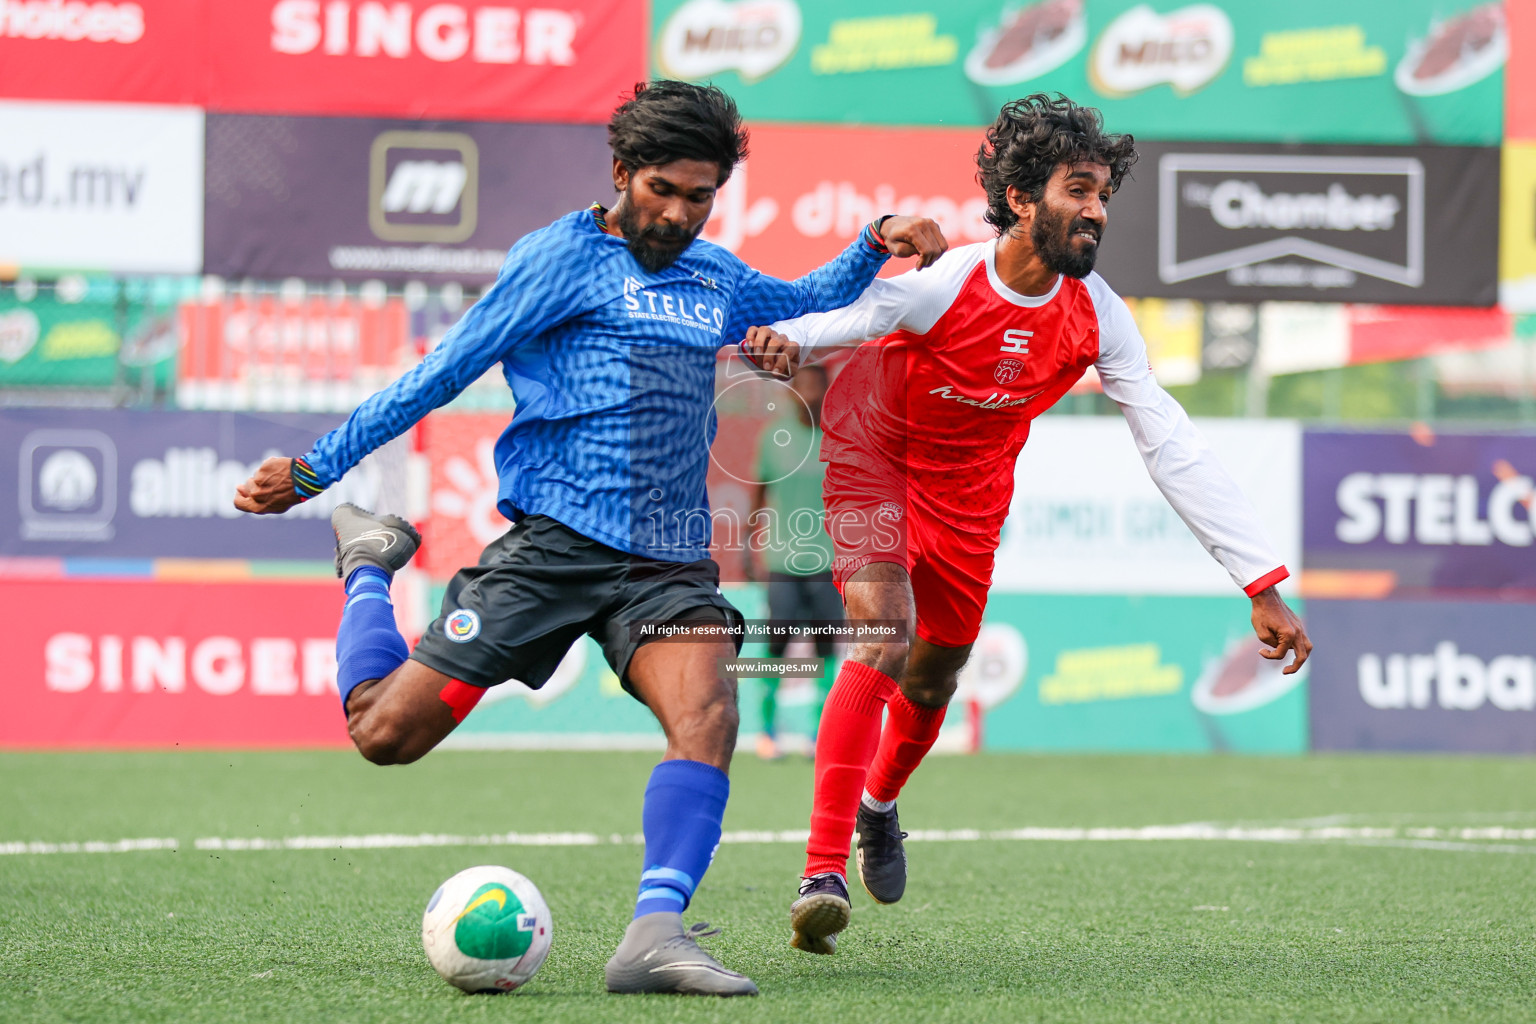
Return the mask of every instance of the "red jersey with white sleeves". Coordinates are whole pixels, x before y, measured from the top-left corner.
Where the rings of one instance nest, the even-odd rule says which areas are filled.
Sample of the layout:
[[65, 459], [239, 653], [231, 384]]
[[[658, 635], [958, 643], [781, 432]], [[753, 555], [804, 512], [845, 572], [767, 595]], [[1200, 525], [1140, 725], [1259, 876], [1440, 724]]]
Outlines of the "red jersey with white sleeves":
[[909, 501], [964, 532], [996, 536], [1011, 504], [1016, 458], [1028, 437], [1031, 422], [1065, 395], [1091, 366], [1097, 368], [1105, 393], [1121, 407], [1153, 481], [1206, 549], [1250, 595], [1288, 576], [1264, 535], [1255, 512], [1175, 400], [1158, 385], [1151, 372], [1144, 343], [1125, 304], [1096, 273], [1080, 280], [1060, 275], [1048, 293], [1030, 297], [1010, 290], [996, 274], [996, 241], [953, 249], [930, 268], [876, 281], [850, 306], [773, 325], [801, 346], [803, 361], [836, 344], [864, 341], [829, 393], [823, 408], [823, 461], [905, 476]]

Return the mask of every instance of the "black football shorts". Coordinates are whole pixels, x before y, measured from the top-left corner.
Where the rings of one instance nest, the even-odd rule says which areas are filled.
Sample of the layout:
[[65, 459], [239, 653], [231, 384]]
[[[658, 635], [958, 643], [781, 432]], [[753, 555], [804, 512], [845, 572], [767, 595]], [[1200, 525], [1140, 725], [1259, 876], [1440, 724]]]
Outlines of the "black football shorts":
[[595, 639], [624, 687], [632, 692], [626, 670], [636, 650], [649, 639], [638, 627], [645, 623], [694, 622], [731, 628], [739, 652], [744, 617], [719, 591], [719, 565], [710, 558], [682, 564], [648, 559], [617, 550], [585, 536], [546, 515], [531, 515], [520, 520], [503, 536], [486, 547], [478, 565], [460, 570], [448, 584], [440, 615], [417, 644], [410, 657], [455, 679], [486, 688], [514, 678], [535, 689], [545, 684], [573, 643], [586, 633]]

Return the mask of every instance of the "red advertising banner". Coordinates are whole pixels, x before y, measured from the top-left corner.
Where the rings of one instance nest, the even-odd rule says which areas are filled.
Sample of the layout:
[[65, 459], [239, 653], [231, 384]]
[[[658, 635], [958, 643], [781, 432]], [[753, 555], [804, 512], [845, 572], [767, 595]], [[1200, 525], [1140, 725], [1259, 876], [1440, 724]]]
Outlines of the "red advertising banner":
[[237, 296], [184, 303], [179, 312], [182, 341], [177, 399], [182, 408], [332, 410], [347, 411], [410, 368], [416, 357], [409, 338], [409, 315], [398, 297], [375, 302], [315, 295], [291, 299], [269, 294], [253, 297]]
[[0, 95], [8, 98], [199, 104], [203, 101], [207, 59], [204, 35], [207, 0], [136, 0], [132, 2], [85, 2], [81, 0], [6, 0], [0, 3]]
[[415, 565], [436, 580], [450, 579], [460, 568], [477, 564], [483, 548], [508, 530], [511, 524], [497, 509], [499, 486], [493, 455], [494, 444], [511, 419], [504, 413], [436, 413], [421, 425], [422, 446], [430, 466], [430, 516], [423, 525], [424, 545]]
[[0, 590], [0, 621], [11, 664], [0, 680], [0, 748], [176, 747], [180, 748], [344, 746], [349, 742], [335, 691], [335, 634], [343, 602], [339, 586], [327, 583], [185, 583], [90, 579], [8, 580]]
[[1508, 28], [1509, 54], [1505, 67], [1505, 99], [1506, 135], [1508, 139], [1536, 140], [1536, 4], [1525, 2], [1511, 2], [1504, 5]]
[[1499, 308], [1421, 307], [1403, 307], [1368, 305], [1347, 306], [1349, 333], [1349, 364], [1356, 364], [1413, 359], [1447, 352], [1506, 346], [1511, 338], [1511, 319], [1509, 313]]
[[530, 5], [517, 0], [434, 2], [430, 0], [223, 0], [208, 7], [210, 55], [208, 107], [221, 112], [378, 115], [415, 118], [476, 118], [505, 121], [605, 122], [624, 91], [645, 78], [646, 5], [632, 0], [557, 0]]
[[[751, 154], [720, 193], [703, 237], [730, 249], [759, 271], [792, 279], [835, 257], [873, 217], [887, 213], [928, 216], [939, 222], [952, 246], [987, 240], [996, 235], [984, 221], [985, 197], [976, 181], [974, 156], [983, 136], [980, 129], [891, 130], [754, 125], [751, 132]], [[910, 270], [913, 262], [892, 260], [883, 276]]]

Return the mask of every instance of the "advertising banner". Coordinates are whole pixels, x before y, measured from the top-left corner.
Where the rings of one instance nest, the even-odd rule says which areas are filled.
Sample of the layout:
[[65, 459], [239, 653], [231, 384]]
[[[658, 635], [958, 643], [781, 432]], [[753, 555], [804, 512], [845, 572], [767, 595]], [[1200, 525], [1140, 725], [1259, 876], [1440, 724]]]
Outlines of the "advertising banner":
[[1026, 750], [1298, 752], [1307, 747], [1306, 668], [1290, 677], [1282, 674], [1278, 664], [1262, 659], [1249, 623], [1249, 603], [1240, 594], [1228, 598], [1022, 595], [992, 593], [983, 629], [956, 699], [983, 712], [983, 744], [986, 749]]
[[187, 301], [179, 308], [182, 348], [176, 401], [183, 408], [348, 412], [415, 363], [415, 348], [409, 337], [409, 318], [403, 301], [397, 297], [365, 302], [349, 296], [267, 294], [254, 296], [238, 295]]
[[1109, 282], [1125, 294], [1248, 302], [1274, 300], [1492, 306], [1497, 291], [1499, 150], [1493, 148], [1264, 146], [1235, 144], [1151, 143], [1142, 145], [1133, 177], [1115, 198], [1098, 268]]
[[644, 48], [646, 5], [628, 0], [563, 0], [549, 4], [529, 4], [514, 0], [460, 0], [456, 2], [344, 0], [220, 0], [207, 6], [209, 45], [209, 107], [214, 110], [259, 113], [372, 115], [408, 118], [463, 118], [605, 124], [620, 95], [645, 78]]
[[150, 273], [197, 273], [202, 267], [203, 113], [197, 109], [116, 104], [68, 104], [0, 101], [0, 264], [40, 270], [90, 270]]
[[463, 123], [209, 115], [206, 265], [209, 274], [274, 278], [296, 276], [314, 280], [413, 279], [487, 282], [494, 279], [509, 247], [520, 237], [596, 200], [612, 202], [611, 158], [604, 129], [596, 126]]
[[200, 105], [205, 97], [206, 60], [203, 29], [209, 0], [5, 0], [0, 3], [0, 96], [21, 99], [83, 100]]
[[[1511, 141], [1505, 144], [1502, 154], [1500, 256], [1499, 271], [1499, 302], [1505, 309], [1515, 312], [1536, 312], [1536, 141], [1521, 142]], [[1536, 124], [1531, 134], [1536, 135]]]
[[423, 450], [430, 468], [429, 517], [423, 527], [424, 546], [415, 564], [435, 580], [448, 580], [462, 567], [477, 565], [483, 548], [508, 531], [511, 524], [497, 508], [499, 485], [493, 454], [494, 444], [511, 420], [508, 413], [472, 413], [458, 414], [437, 412], [422, 423]]
[[0, 748], [162, 747], [167, 748], [341, 746], [349, 743], [336, 692], [335, 635], [343, 601], [338, 587], [327, 583], [178, 583], [113, 580], [17, 580], [0, 587], [0, 632], [8, 652], [8, 670], [0, 680]]
[[328, 519], [336, 504], [346, 500], [377, 511], [384, 503], [398, 509], [404, 459], [399, 442], [376, 453], [327, 491], [279, 516], [250, 516], [233, 508], [233, 492], [267, 456], [302, 454], [339, 420], [339, 416], [111, 410], [11, 409], [0, 411], [0, 478], [15, 488], [16, 501], [0, 503], [0, 555], [105, 558], [332, 559], [335, 545]]
[[[733, 251], [752, 266], [774, 276], [794, 279], [837, 256], [872, 218], [887, 213], [924, 216], [937, 220], [952, 246], [988, 240], [997, 234], [984, 222], [985, 196], [975, 179], [975, 154], [980, 135], [973, 129], [898, 130], [877, 128], [753, 125], [749, 157], [721, 190], [702, 237]], [[883, 276], [910, 270], [913, 260], [890, 260]]]
[[[1262, 658], [1248, 622], [1248, 604], [1241, 598], [1018, 595], [993, 593], [974, 655], [962, 674], [943, 745], [952, 750], [978, 738], [985, 749], [1011, 750], [1300, 752], [1307, 748], [1306, 671], [1288, 677]], [[548, 684], [534, 692], [514, 681], [493, 688], [444, 746], [460, 748], [540, 747], [660, 749], [666, 741], [650, 713], [623, 690], [594, 642], [578, 639]], [[786, 680], [780, 689], [781, 729], [803, 736], [811, 693], [805, 680]], [[727, 586], [724, 594], [751, 620], [766, 614], [761, 587]], [[749, 679], [742, 682], [742, 733], [747, 737], [762, 728], [755, 701], [761, 684]], [[742, 650], [747, 658], [766, 654], [755, 642]]]
[[[1150, 479], [1128, 427], [1121, 417], [1045, 416], [1037, 422], [1018, 462], [1013, 502], [997, 554], [993, 590], [1073, 594], [1168, 594], [1242, 596], [1230, 577], [1200, 545]], [[1294, 575], [1300, 570], [1300, 427], [1293, 421], [1200, 419], [1196, 425], [1255, 508], [1276, 551]]]
[[1002, 103], [1033, 92], [1058, 91], [1103, 110], [1109, 128], [1147, 138], [1197, 138], [1284, 142], [1496, 145], [1502, 132], [1503, 71], [1510, 45], [1502, 0], [1378, 0], [1341, 6], [1328, 0], [1297, 0], [1284, 4], [1126, 0], [963, 0], [942, 4], [926, 0], [875, 0], [822, 4], [793, 0], [656, 0], [653, 16], [652, 69], [661, 76], [714, 81], [733, 94], [751, 120], [885, 124], [990, 124]]
[[109, 279], [67, 281], [64, 287], [38, 287], [34, 281], [20, 286], [0, 286], [0, 387], [102, 388], [117, 384], [159, 390], [167, 387], [174, 375], [176, 355], [175, 302], [181, 286], [177, 280], [132, 278], [120, 283]]
[[1498, 591], [1536, 591], [1536, 535], [1532, 480], [1536, 473], [1536, 435], [1457, 434], [1306, 431], [1303, 444], [1304, 553], [1308, 594], [1413, 597], [1448, 592], [1461, 596]]
[[1536, 633], [1531, 628], [1532, 606], [1507, 603], [1455, 602], [1311, 601], [1308, 627], [1316, 646], [1310, 681], [1312, 742], [1315, 749], [1437, 751], [1522, 754], [1536, 751]]

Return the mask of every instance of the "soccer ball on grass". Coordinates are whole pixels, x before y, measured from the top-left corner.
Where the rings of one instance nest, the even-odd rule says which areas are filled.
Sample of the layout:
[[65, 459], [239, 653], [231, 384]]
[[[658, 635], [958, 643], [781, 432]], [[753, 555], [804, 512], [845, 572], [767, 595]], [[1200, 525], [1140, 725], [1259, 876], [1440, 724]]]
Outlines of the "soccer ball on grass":
[[423, 917], [422, 936], [429, 962], [447, 982], [468, 992], [510, 992], [527, 982], [540, 969], [548, 954], [552, 939], [552, 926], [549, 908], [536, 886], [521, 874], [502, 866], [475, 866], [460, 872], [443, 883], [431, 897]]

